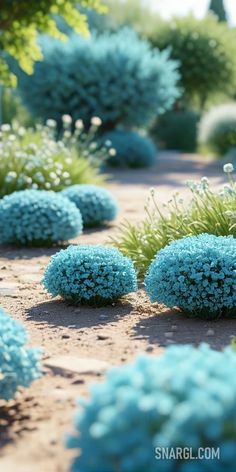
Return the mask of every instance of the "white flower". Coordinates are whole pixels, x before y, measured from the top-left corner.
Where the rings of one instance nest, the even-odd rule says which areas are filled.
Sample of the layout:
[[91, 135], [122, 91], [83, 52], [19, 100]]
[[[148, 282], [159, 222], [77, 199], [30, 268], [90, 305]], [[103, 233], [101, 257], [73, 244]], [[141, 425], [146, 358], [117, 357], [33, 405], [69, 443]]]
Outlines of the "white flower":
[[110, 156], [115, 156], [117, 153], [115, 149], [114, 148], [110, 148], [109, 151], [108, 150]]
[[223, 171], [226, 173], [232, 173], [234, 170], [234, 168], [232, 164], [230, 163], [228, 163], [223, 166]]
[[201, 180], [201, 186], [203, 190], [204, 190], [208, 189], [209, 185], [209, 181], [207, 177], [203, 177]]
[[67, 131], [64, 132], [64, 138], [70, 138], [71, 136], [71, 132], [67, 130]]
[[97, 127], [101, 126], [102, 122], [102, 121], [99, 117], [95, 116], [93, 118], [92, 116], [91, 123], [92, 125]]
[[55, 120], [53, 119], [49, 119], [46, 121], [46, 125], [50, 128], [55, 128], [57, 124]]
[[71, 124], [72, 122], [72, 118], [69, 114], [65, 114], [62, 116], [62, 120], [64, 124]]
[[10, 132], [11, 130], [11, 126], [8, 124], [2, 124], [1, 128], [2, 132]]
[[75, 128], [78, 129], [83, 129], [84, 125], [82, 120], [81, 119], [77, 119], [79, 120], [76, 120], [75, 124]]

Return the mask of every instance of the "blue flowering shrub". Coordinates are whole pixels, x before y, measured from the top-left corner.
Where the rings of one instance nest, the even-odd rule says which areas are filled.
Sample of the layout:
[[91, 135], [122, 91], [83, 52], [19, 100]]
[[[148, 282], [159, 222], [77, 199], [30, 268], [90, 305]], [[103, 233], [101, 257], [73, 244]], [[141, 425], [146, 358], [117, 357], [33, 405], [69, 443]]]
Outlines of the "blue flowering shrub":
[[127, 28], [115, 33], [106, 32], [101, 35], [92, 34], [88, 40], [72, 34], [68, 41], [63, 43], [46, 37], [41, 37], [40, 42], [42, 48], [44, 60], [36, 63], [32, 76], [20, 72], [18, 83], [20, 93], [24, 103], [34, 115], [43, 119], [53, 118], [59, 123], [63, 114], [70, 114], [73, 120], [82, 119], [87, 126], [93, 116], [100, 116], [104, 128], [110, 129], [119, 124], [134, 126], [142, 126], [147, 124], [159, 114], [170, 108], [179, 95], [177, 84], [179, 76], [176, 62], [169, 59], [170, 53], [168, 49], [160, 53], [157, 49], [152, 49], [148, 42], [142, 40], [132, 31]]
[[[149, 138], [138, 133], [127, 129], [119, 128], [104, 134], [103, 140], [112, 146], [108, 160], [108, 164], [114, 167], [125, 167], [136, 168], [149, 167], [154, 164], [157, 153], [154, 143]], [[112, 152], [113, 147], [116, 152]]]
[[30, 189], [12, 193], [0, 200], [0, 244], [8, 243], [19, 245], [30, 245], [34, 246], [47, 245], [73, 238], [82, 233], [82, 221], [81, 214], [75, 205], [66, 198], [56, 193], [50, 191]]
[[0, 400], [9, 400], [14, 397], [19, 387], [29, 387], [32, 382], [41, 376], [40, 360], [41, 356], [41, 350], [34, 348], [27, 348], [25, 345], [28, 339], [27, 334], [23, 326], [12, 318], [0, 308]]
[[63, 196], [69, 198], [77, 207], [81, 213], [84, 227], [93, 227], [105, 222], [112, 221], [116, 217], [118, 209], [117, 203], [115, 199], [111, 193], [105, 189], [94, 185], [76, 185], [69, 187], [61, 192]]
[[[230, 347], [222, 352], [212, 350], [208, 345], [203, 344], [197, 349], [189, 345], [168, 347], [162, 355], [155, 357], [144, 355], [137, 358], [133, 364], [111, 369], [103, 383], [95, 385], [91, 388], [91, 399], [80, 402], [83, 408], [76, 416], [74, 424], [79, 433], [68, 437], [67, 446], [81, 450], [71, 466], [71, 472], [156, 472], [203, 472], [208, 471], [221, 472], [225, 470], [234, 471], [236, 467], [236, 452], [235, 448], [236, 434], [236, 356]], [[178, 447], [192, 449], [192, 455], [198, 457], [198, 448], [212, 447], [216, 450], [220, 448], [220, 458], [194, 460], [157, 460], [155, 456], [155, 448], [168, 448], [172, 450]]]
[[148, 294], [152, 302], [164, 303], [166, 306], [171, 307], [177, 306], [188, 314], [210, 318], [236, 314], [236, 240], [232, 237], [217, 236], [206, 234], [202, 234], [197, 236], [187, 237], [173, 242], [158, 252], [157, 256], [151, 264], [145, 278], [145, 283]]
[[136, 274], [131, 260], [120, 253], [117, 249], [101, 246], [70, 246], [66, 250], [62, 250], [53, 256], [45, 272], [43, 282], [48, 291], [54, 296], [60, 295], [64, 299], [76, 304], [84, 304], [101, 306], [109, 303], [137, 289]]

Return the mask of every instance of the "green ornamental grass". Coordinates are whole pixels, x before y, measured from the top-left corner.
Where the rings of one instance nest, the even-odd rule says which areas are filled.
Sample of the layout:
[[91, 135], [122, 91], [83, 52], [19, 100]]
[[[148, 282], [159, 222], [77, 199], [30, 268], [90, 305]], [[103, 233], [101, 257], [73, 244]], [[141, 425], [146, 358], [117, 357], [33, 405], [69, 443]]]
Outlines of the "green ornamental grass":
[[204, 233], [213, 234], [217, 236], [226, 236], [231, 235], [236, 238], [236, 184], [233, 178], [232, 173], [234, 169], [232, 164], [226, 164], [223, 171], [228, 175], [229, 184], [224, 186], [218, 193], [211, 190], [208, 179], [204, 176], [199, 184], [192, 181], [188, 182], [188, 185], [192, 194], [192, 199], [190, 203], [186, 205], [177, 193], [172, 198], [163, 208], [158, 205], [155, 190], [151, 189], [146, 208], [146, 218], [139, 225], [125, 222], [121, 230], [120, 236], [113, 240], [114, 245], [125, 255], [129, 256], [133, 261], [140, 277], [142, 278], [158, 251], [173, 241], [188, 236], [194, 236]]
[[[34, 189], [60, 191], [66, 187], [76, 184], [103, 184], [105, 179], [99, 172], [99, 167], [103, 158], [106, 159], [109, 152], [105, 147], [99, 148], [95, 140], [95, 133], [97, 129], [96, 123], [92, 123], [88, 133], [84, 131], [83, 124], [80, 119], [76, 124], [74, 132], [71, 129], [71, 117], [68, 115], [64, 115], [63, 120], [64, 127], [60, 135], [57, 135], [56, 124], [53, 120], [48, 120], [45, 126], [37, 125], [35, 130], [30, 128], [26, 129], [16, 124], [2, 124], [0, 131], [0, 197], [13, 192], [26, 189]], [[99, 119], [94, 116], [93, 121]]]

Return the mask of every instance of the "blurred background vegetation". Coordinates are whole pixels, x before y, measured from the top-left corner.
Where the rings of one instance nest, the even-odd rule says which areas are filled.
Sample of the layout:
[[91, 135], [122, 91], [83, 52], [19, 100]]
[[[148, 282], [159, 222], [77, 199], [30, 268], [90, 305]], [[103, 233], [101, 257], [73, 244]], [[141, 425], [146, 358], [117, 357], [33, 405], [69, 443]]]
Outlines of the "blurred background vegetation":
[[[68, 36], [74, 35], [72, 28], [76, 27], [76, 31], [86, 35], [87, 32], [83, 14], [87, 15], [89, 27], [92, 33], [102, 37], [119, 31], [126, 26], [134, 30], [142, 41], [148, 41], [152, 50], [169, 50], [170, 59], [177, 61], [179, 74], [178, 86], [180, 92], [170, 110], [163, 110], [162, 114], [158, 111], [151, 123], [142, 123], [140, 119], [141, 126], [136, 125], [134, 118], [134, 129], [140, 128], [150, 135], [159, 148], [172, 149], [188, 152], [195, 152], [198, 148], [198, 126], [200, 120], [202, 129], [206, 121], [201, 122], [202, 116], [213, 107], [235, 101], [236, 93], [236, 29], [229, 24], [227, 12], [223, 0], [210, 0], [205, 18], [199, 19], [191, 15], [183, 17], [175, 17], [168, 20], [161, 18], [158, 13], [158, 8], [154, 11], [140, 0], [105, 0], [107, 12], [102, 7], [100, 2], [90, 1], [83, 3], [83, 7], [76, 2], [69, 2], [78, 13], [77, 22], [71, 20], [71, 16], [65, 15], [58, 7], [54, 9], [56, 13], [53, 17], [57, 26], [57, 30], [44, 19], [38, 19], [40, 31], [59, 36], [55, 31], [59, 31]], [[17, 121], [24, 126], [32, 126], [36, 123], [43, 122], [45, 116], [34, 116], [29, 112], [32, 108], [30, 103], [23, 104], [21, 99], [22, 89], [1, 86], [1, 109], [0, 118], [2, 123]], [[29, 70], [24, 67], [25, 60], [19, 57], [18, 53], [13, 53], [11, 49], [6, 48], [7, 52], [16, 58], [22, 69]], [[5, 62], [16, 73], [16, 68], [6, 55]], [[108, 67], [113, 67], [111, 58], [107, 57]], [[94, 114], [100, 116], [99, 102]], [[213, 152], [206, 144], [203, 151]], [[232, 133], [236, 133], [231, 126], [230, 133], [232, 142]], [[54, 40], [47, 36], [50, 45]], [[62, 63], [61, 68], [67, 68], [66, 63]], [[35, 58], [45, 61], [36, 54]], [[52, 72], [48, 63], [48, 73]], [[80, 67], [78, 62], [78, 75], [80, 72]], [[97, 11], [89, 7], [97, 7]], [[32, 15], [36, 13], [32, 7]], [[0, 44], [0, 48], [4, 49], [4, 45]], [[114, 74], [114, 84], [117, 79]], [[134, 89], [138, 84], [133, 84]]]

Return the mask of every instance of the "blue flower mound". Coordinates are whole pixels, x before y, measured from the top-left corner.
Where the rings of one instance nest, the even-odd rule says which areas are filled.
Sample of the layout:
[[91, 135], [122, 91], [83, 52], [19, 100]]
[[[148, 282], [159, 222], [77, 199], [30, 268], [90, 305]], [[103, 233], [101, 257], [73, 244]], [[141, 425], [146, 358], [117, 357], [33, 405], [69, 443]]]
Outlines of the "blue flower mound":
[[82, 303], [99, 306], [107, 304], [120, 297], [131, 292], [136, 291], [137, 287], [136, 275], [132, 261], [128, 258], [123, 256], [117, 249], [103, 246], [70, 246], [66, 250], [62, 250], [53, 256], [45, 272], [43, 282], [48, 291], [54, 296], [59, 295], [65, 299], [77, 304]]
[[148, 294], [152, 302], [164, 303], [166, 306], [171, 307], [177, 306], [188, 314], [206, 318], [214, 318], [223, 315], [236, 315], [236, 240], [230, 236], [228, 237], [203, 234], [198, 236], [184, 238], [174, 242], [159, 251], [151, 265], [145, 278], [145, 283]]
[[8, 243], [24, 245], [49, 245], [55, 242], [63, 241], [78, 236], [82, 231], [82, 220], [80, 212], [75, 205], [66, 198], [53, 192], [29, 189], [29, 190], [18, 191], [4, 197], [0, 202], [0, 243]]
[[118, 209], [117, 203], [111, 193], [105, 189], [99, 187], [94, 185], [84, 184], [79, 185], [74, 185], [67, 188], [61, 192], [62, 195], [70, 199], [77, 207], [81, 213], [84, 227], [92, 227], [100, 224], [105, 222], [112, 221], [116, 217]]
[[106, 140], [111, 141], [112, 147], [116, 150], [116, 154], [110, 156], [108, 160], [108, 164], [114, 167], [119, 167], [142, 168], [149, 167], [154, 164], [157, 155], [157, 151], [154, 144], [148, 137], [140, 135], [139, 133], [125, 129], [120, 128], [105, 134], [103, 140], [106, 141]]
[[40, 362], [41, 354], [41, 350], [34, 348], [26, 348], [25, 345], [27, 341], [27, 334], [23, 326], [18, 322], [13, 319], [0, 308], [0, 400], [9, 400], [14, 397], [19, 387], [29, 387], [32, 382], [41, 376]]
[[[141, 356], [132, 364], [112, 369], [102, 384], [94, 385], [91, 390], [91, 399], [81, 402], [83, 408], [76, 416], [74, 424], [79, 433], [68, 437], [67, 447], [81, 449], [81, 455], [76, 456], [70, 472], [207, 472], [221, 472], [225, 470], [236, 471], [236, 450], [235, 446], [236, 436], [236, 354], [229, 348], [222, 352], [213, 351], [208, 345], [203, 344], [197, 349], [189, 345], [168, 347], [163, 354], [157, 357]], [[172, 448], [192, 448], [192, 455], [197, 456], [199, 447], [220, 448], [220, 459], [204, 460], [156, 460], [155, 455], [155, 447]]]

